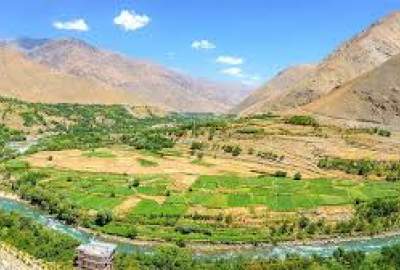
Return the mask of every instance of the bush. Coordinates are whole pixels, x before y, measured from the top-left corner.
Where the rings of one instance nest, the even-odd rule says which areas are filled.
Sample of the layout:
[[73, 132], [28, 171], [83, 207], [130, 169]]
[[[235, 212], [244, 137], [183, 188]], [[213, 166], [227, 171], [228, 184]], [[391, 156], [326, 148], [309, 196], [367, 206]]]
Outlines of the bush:
[[232, 156], [239, 156], [242, 150], [240, 147], [241, 146], [235, 146], [232, 151]]
[[127, 237], [131, 239], [135, 239], [137, 237], [138, 233], [136, 229], [137, 228], [131, 227], [130, 227], [126, 234], [126, 238]]
[[377, 132], [378, 135], [385, 137], [389, 137], [391, 136], [391, 132], [389, 130], [379, 129]]
[[235, 131], [238, 133], [243, 134], [260, 134], [264, 132], [264, 129], [260, 128], [252, 127], [244, 127]]
[[316, 119], [311, 116], [303, 115], [295, 115], [286, 120], [286, 123], [289, 124], [295, 125], [312, 126], [318, 126], [318, 123]]
[[296, 172], [294, 176], [293, 177], [294, 180], [301, 180], [302, 178], [302, 176], [300, 172]]
[[96, 215], [95, 224], [99, 226], [103, 226], [107, 224], [112, 221], [113, 217], [112, 218], [112, 213], [108, 211], [98, 211]]
[[129, 186], [131, 188], [135, 188], [139, 187], [140, 183], [140, 181], [139, 180], [135, 178], [135, 179], [132, 180]]
[[287, 177], [287, 172], [285, 171], [281, 171], [280, 170], [276, 171], [273, 175], [273, 176], [283, 178]]
[[191, 144], [191, 145], [190, 149], [193, 150], [202, 150], [204, 148], [204, 144], [202, 142], [194, 141]]

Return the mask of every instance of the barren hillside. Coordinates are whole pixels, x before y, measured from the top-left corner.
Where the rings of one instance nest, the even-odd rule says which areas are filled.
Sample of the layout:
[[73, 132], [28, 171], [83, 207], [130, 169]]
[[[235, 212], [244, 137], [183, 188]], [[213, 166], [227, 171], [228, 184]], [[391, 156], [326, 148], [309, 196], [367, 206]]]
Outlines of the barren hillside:
[[358, 120], [383, 124], [399, 128], [400, 124], [400, 54], [389, 60], [379, 67], [370, 72], [363, 75], [339, 88], [334, 90], [328, 95], [320, 99], [301, 108], [306, 111], [334, 118], [339, 118], [351, 120]]
[[0, 47], [0, 92], [2, 96], [13, 97], [36, 102], [51, 102], [99, 103], [110, 104], [117, 103], [142, 104], [141, 100], [123, 90], [102, 84], [89, 79], [80, 78], [75, 76], [61, 73], [27, 59], [23, 54], [9, 47], [5, 46]]
[[371, 26], [347, 42], [346, 42], [314, 68], [305, 73], [300, 73], [301, 76], [296, 75], [289, 83], [271, 91], [273, 87], [273, 81], [269, 83], [261, 90], [257, 91], [238, 106], [238, 111], [242, 113], [249, 113], [264, 112], [274, 110], [283, 110], [307, 104], [330, 92], [333, 89], [339, 87], [349, 81], [377, 67], [392, 57], [400, 52], [400, 13], [396, 12], [386, 17]]
[[[80, 40], [74, 39], [62, 39], [39, 43], [35, 46], [30, 46], [32, 42], [28, 43], [29, 57], [42, 64], [52, 68], [81, 78], [90, 79], [110, 86], [128, 90], [130, 94], [143, 100], [148, 104], [160, 106], [168, 109], [180, 111], [210, 112], [224, 112], [241, 101], [248, 92], [247, 88], [235, 85], [215, 83], [191, 77], [171, 70], [151, 62], [129, 58], [119, 54], [98, 49]], [[26, 41], [21, 44], [24, 47]]]

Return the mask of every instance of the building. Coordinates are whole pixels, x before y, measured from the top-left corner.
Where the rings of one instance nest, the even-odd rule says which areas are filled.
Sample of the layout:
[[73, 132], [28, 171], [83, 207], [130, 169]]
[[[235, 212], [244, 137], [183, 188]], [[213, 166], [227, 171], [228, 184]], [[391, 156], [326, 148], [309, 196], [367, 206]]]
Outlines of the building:
[[76, 262], [78, 269], [91, 270], [113, 270], [113, 264], [114, 254], [116, 249], [116, 245], [112, 244], [97, 242], [92, 242], [88, 244], [81, 244], [77, 249], [77, 255]]

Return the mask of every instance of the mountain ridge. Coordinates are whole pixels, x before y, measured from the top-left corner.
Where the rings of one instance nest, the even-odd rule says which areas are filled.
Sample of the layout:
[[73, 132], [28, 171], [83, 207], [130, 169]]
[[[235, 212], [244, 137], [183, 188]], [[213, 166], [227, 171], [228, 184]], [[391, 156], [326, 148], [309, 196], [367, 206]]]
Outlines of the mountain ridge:
[[372, 70], [399, 53], [400, 53], [400, 12], [393, 12], [367, 28], [347, 41], [343, 42], [339, 47], [326, 57], [312, 70], [291, 84], [275, 90], [281, 92], [278, 95], [272, 96], [268, 85], [253, 93], [241, 103], [232, 110], [242, 114], [251, 114], [259, 112], [278, 111], [283, 111], [308, 104], [327, 94], [333, 90], [363, 74]]
[[[81, 40], [73, 38], [64, 38], [53, 40], [45, 40], [27, 50], [23, 40], [12, 43], [16, 47], [20, 46], [24, 52], [31, 60], [55, 70], [81, 78], [87, 79], [116, 88], [124, 89], [128, 93], [150, 105], [161, 107], [168, 110], [177, 111], [200, 112], [226, 112], [245, 97], [250, 90], [247, 87], [209, 81], [192, 77], [175, 71], [153, 62], [129, 57], [122, 54], [100, 49]], [[34, 43], [31, 39], [28, 43]]]

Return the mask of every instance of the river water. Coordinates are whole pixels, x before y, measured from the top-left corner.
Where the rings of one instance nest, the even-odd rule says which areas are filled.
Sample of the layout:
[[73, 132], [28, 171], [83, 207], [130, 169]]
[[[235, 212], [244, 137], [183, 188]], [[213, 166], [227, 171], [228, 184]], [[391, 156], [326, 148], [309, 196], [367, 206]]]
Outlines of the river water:
[[[306, 245], [302, 245], [290, 243], [284, 244], [279, 244], [275, 246], [243, 248], [233, 249], [230, 251], [196, 252], [197, 257], [218, 258], [230, 258], [238, 256], [257, 258], [283, 257], [289, 254], [296, 254], [304, 256], [318, 255], [321, 256], [330, 256], [336, 249], [340, 247], [346, 250], [369, 252], [377, 251], [384, 247], [400, 243], [400, 235], [392, 235], [359, 240], [355, 240], [338, 243], [317, 243]], [[68, 235], [78, 240], [83, 243], [87, 243], [93, 241], [103, 241], [88, 233], [62, 223], [34, 208], [22, 202], [0, 197], [0, 209], [9, 212], [16, 212], [24, 216], [31, 218], [35, 221], [47, 227]], [[33, 137], [26, 140], [27, 141], [10, 143], [9, 147], [13, 148], [23, 155], [32, 145], [37, 143], [38, 139]], [[146, 252], [151, 251], [151, 247], [124, 243], [117, 243], [120, 252], [130, 253], [135, 251]], [[212, 250], [212, 245], [210, 244], [208, 249]]]

